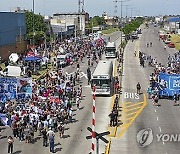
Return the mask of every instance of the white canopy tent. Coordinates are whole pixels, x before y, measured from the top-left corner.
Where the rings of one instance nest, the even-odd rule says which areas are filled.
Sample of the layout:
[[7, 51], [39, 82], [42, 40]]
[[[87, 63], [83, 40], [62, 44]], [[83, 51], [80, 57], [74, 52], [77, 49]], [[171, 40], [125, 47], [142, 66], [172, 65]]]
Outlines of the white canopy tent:
[[[10, 66], [10, 65], [6, 67], [5, 70], [7, 70], [7, 72], [4, 71], [0, 73], [5, 76], [17, 77], [21, 76], [21, 68], [18, 66]], [[8, 69], [6, 69], [6, 68], [7, 68]]]
[[9, 57], [9, 61], [16, 63], [19, 58], [18, 54], [16, 53], [12, 53]]

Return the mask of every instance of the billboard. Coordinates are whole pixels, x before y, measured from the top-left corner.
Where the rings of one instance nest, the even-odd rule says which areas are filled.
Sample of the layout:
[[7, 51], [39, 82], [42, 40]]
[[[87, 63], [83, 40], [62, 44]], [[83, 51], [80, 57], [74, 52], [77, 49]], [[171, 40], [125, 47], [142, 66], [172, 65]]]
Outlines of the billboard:
[[172, 74], [160, 73], [159, 78], [159, 83], [160, 95], [165, 96], [173, 96], [176, 92], [176, 94], [180, 94], [180, 74]]
[[23, 78], [7, 77], [1, 77], [0, 80], [0, 101], [2, 102], [6, 102], [8, 100], [14, 99], [31, 98], [32, 96], [32, 79], [30, 78]]

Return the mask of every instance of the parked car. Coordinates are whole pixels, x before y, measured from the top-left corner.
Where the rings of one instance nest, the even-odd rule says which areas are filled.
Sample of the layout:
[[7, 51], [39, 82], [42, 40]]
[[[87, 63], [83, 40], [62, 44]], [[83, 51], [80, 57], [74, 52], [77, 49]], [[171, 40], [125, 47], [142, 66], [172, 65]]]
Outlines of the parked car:
[[167, 39], [163, 42], [166, 44], [172, 43], [171, 42], [171, 40], [169, 39]]
[[175, 47], [174, 42], [173, 44], [172, 42], [168, 44], [169, 49], [170, 48], [174, 48]]
[[131, 36], [132, 39], [138, 39], [138, 34], [134, 32], [133, 32]]

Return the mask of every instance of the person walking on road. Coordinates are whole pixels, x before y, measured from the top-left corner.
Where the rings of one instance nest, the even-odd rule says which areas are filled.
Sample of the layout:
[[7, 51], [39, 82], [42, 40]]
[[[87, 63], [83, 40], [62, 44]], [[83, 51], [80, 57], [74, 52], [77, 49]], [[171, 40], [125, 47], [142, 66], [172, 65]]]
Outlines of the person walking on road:
[[112, 111], [109, 115], [110, 119], [110, 127], [114, 127], [115, 125], [115, 114], [113, 110]]
[[64, 124], [61, 122], [58, 126], [59, 133], [59, 137], [62, 138], [64, 134]]
[[176, 92], [173, 96], [174, 103], [174, 107], [175, 106], [179, 105], [179, 103], [177, 103], [178, 100], [178, 96]]
[[136, 86], [137, 90], [137, 94], [140, 94], [141, 86], [139, 82], [138, 82]]
[[48, 138], [47, 137], [47, 132], [45, 127], [42, 132], [43, 138], [43, 146], [47, 147], [47, 142]]
[[134, 52], [134, 56], [136, 57], [137, 56], [137, 52], [135, 50]]
[[155, 95], [154, 100], [154, 104], [157, 106], [159, 106], [159, 102], [158, 104], [159, 101], [159, 99], [158, 95]]
[[54, 153], [54, 146], [55, 134], [51, 129], [50, 127], [48, 132], [47, 133], [48, 138], [49, 137], [50, 151], [50, 152]]
[[8, 140], [8, 153], [12, 153], [11, 154], [13, 153], [13, 143], [14, 141], [11, 135], [10, 137], [9, 135]]
[[164, 50], [166, 50], [166, 44], [164, 47]]

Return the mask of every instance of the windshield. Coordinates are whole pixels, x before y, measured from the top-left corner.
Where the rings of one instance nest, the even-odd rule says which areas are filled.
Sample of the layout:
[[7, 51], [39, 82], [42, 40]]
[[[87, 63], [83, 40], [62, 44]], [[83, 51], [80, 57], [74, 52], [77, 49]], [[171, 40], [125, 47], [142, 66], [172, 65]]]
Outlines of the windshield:
[[96, 79], [94, 80], [93, 78], [92, 83], [93, 84], [95, 84], [98, 89], [98, 87], [105, 88], [106, 88], [110, 86], [110, 82], [109, 79], [102, 79], [104, 80], [100, 79], [102, 80], [98, 79]]
[[64, 58], [59, 58], [56, 60], [60, 61], [64, 61], [66, 59]]
[[106, 48], [105, 52], [108, 53], [114, 54], [116, 50], [114, 49], [116, 48]]

